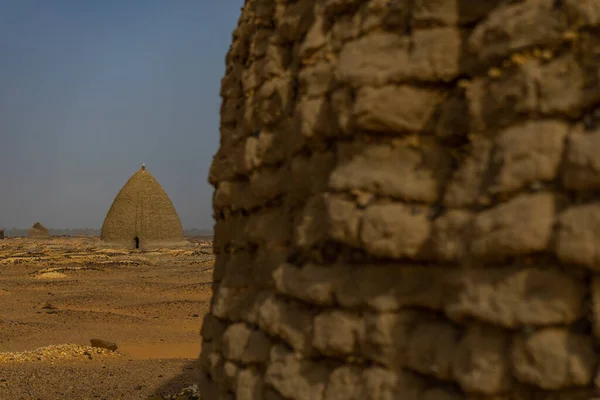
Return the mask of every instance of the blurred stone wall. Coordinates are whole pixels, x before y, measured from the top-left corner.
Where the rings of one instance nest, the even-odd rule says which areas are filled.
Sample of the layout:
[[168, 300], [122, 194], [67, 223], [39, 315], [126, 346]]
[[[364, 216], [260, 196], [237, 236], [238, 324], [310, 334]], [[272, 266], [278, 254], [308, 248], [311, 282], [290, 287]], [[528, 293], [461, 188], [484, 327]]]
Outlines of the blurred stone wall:
[[227, 71], [222, 81], [221, 140], [210, 174], [214, 195], [216, 261], [211, 312], [204, 320], [201, 361], [205, 369], [201, 389], [206, 399], [289, 400], [593, 399], [598, 366], [596, 337], [600, 334], [600, 201], [600, 113], [593, 110], [600, 102], [600, 1], [594, 0], [320, 0], [246, 0], [226, 61]]

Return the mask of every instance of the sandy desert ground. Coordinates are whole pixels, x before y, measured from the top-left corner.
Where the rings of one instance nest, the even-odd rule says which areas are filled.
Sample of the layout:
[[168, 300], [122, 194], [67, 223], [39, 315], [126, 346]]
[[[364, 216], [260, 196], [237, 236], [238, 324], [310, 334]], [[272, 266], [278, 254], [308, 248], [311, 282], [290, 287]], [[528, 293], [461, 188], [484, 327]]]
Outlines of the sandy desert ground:
[[[0, 241], [0, 399], [144, 399], [153, 394], [173, 394], [195, 382], [198, 370], [197, 360], [200, 349], [199, 332], [204, 314], [209, 307], [213, 261], [212, 244], [209, 240], [189, 239], [195, 244], [191, 248], [149, 251], [108, 249], [99, 245], [99, 237], [67, 238], [44, 239], [11, 238]], [[88, 347], [92, 338], [108, 340], [119, 345], [116, 352]]]

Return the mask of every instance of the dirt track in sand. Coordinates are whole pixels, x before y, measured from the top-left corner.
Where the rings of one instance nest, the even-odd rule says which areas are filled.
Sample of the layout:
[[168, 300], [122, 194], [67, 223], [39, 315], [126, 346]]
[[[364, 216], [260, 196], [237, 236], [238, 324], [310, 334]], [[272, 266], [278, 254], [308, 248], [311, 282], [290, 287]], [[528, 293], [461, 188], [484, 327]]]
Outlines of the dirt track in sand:
[[[196, 246], [177, 250], [135, 251], [109, 249], [98, 246], [99, 238], [7, 239], [0, 241], [0, 399], [60, 399], [64, 398], [91, 399], [134, 399], [145, 398], [159, 390], [175, 393], [180, 389], [193, 383], [200, 349], [199, 332], [204, 314], [209, 309], [213, 261], [211, 241], [191, 240]], [[49, 346], [69, 344], [88, 346], [92, 337], [116, 342], [120, 349], [114, 354], [98, 354], [82, 348], [65, 355]], [[35, 356], [22, 362], [6, 353], [31, 351], [43, 347]]]

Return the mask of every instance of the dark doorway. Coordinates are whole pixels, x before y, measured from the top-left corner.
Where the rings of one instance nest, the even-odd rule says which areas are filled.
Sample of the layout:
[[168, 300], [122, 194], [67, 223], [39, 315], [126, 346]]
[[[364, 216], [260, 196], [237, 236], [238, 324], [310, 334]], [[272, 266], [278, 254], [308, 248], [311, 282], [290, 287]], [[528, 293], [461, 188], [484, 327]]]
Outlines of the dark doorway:
[[135, 241], [135, 248], [138, 249], [139, 249], [139, 244], [140, 242], [139, 237], [136, 236], [134, 239]]

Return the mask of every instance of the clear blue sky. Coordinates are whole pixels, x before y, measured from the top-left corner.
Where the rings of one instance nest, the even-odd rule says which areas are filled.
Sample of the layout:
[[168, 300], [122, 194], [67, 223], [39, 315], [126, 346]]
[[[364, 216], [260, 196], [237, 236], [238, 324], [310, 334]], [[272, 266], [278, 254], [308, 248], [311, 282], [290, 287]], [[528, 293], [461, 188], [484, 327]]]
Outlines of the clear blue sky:
[[224, 72], [224, 59], [244, 0], [0, 0], [0, 227], [28, 227], [38, 220], [50, 228], [100, 228], [114, 197], [129, 177], [138, 170], [143, 162], [165, 189], [177, 209], [185, 228], [212, 228], [211, 211], [212, 188], [207, 183], [208, 169], [219, 142], [220, 80]]

